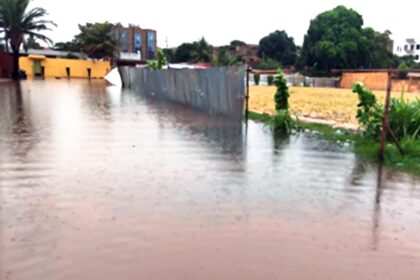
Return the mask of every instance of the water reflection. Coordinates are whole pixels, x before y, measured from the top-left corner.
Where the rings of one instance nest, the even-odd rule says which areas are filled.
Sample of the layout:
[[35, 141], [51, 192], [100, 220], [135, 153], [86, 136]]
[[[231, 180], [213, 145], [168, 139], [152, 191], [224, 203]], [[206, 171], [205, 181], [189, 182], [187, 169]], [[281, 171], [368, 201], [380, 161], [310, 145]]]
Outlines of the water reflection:
[[249, 121], [248, 127], [215, 116], [211, 118], [188, 108], [104, 85], [102, 81], [53, 80], [22, 82], [21, 88], [1, 85], [0, 103], [0, 278], [28, 279], [138, 279], [139, 273], [147, 279], [201, 279], [203, 274], [216, 279], [309, 279], [324, 279], [333, 273], [337, 278], [380, 279], [408, 278], [420, 274], [420, 248], [417, 244], [420, 214], [420, 185], [418, 179], [409, 175], [369, 164], [348, 151], [310, 134], [300, 134], [282, 138], [274, 137], [269, 127]]

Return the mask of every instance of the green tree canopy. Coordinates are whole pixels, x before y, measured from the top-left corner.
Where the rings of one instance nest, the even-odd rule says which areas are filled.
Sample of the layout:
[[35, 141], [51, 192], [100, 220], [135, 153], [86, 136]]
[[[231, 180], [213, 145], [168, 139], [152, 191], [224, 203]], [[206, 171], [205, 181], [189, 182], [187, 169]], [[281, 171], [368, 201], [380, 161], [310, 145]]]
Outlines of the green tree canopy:
[[307, 66], [312, 67], [316, 70], [321, 71], [328, 71], [334, 68], [340, 69], [351, 68], [369, 67], [369, 63], [372, 59], [373, 55], [372, 51], [375, 43], [375, 33], [373, 29], [369, 28], [363, 28], [363, 19], [361, 15], [355, 11], [342, 6], [339, 6], [334, 9], [321, 14], [311, 21], [309, 29], [304, 39], [301, 56], [301, 64]]
[[184, 43], [179, 46], [176, 50], [173, 57], [173, 61], [178, 63], [181, 62], [191, 62], [195, 63], [200, 62], [212, 62], [212, 46], [203, 38], [199, 39], [201, 40], [191, 43]]
[[259, 43], [259, 49], [258, 54], [262, 59], [269, 58], [273, 59], [285, 66], [290, 66], [295, 64], [297, 59], [297, 48], [293, 38], [288, 36], [286, 31], [276, 31], [261, 39]]
[[96, 59], [113, 57], [115, 51], [117, 47], [117, 43], [113, 36], [112, 29], [113, 25], [107, 21], [103, 23], [88, 23], [85, 25], [79, 25], [80, 33], [76, 35], [74, 41], [73, 40], [74, 45], [78, 47], [91, 58], [96, 58]]

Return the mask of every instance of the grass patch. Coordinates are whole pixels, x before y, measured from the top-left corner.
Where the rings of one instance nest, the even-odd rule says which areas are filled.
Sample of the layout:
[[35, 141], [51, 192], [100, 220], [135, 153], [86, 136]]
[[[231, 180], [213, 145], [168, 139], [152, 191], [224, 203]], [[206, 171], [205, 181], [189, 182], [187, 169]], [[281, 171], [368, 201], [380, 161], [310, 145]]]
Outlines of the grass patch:
[[[305, 130], [319, 133], [320, 138], [336, 143], [350, 143], [351, 150], [367, 160], [374, 162], [378, 162], [378, 157], [379, 143], [365, 138], [361, 135], [342, 128], [335, 128], [329, 125], [324, 124], [306, 123], [301, 123], [298, 124]], [[413, 174], [420, 175], [420, 141], [406, 139], [401, 142], [401, 144], [405, 154], [402, 157], [395, 145], [389, 142], [387, 143], [385, 151], [385, 165], [402, 171], [407, 171]], [[264, 123], [271, 126], [273, 125], [273, 117], [267, 114], [263, 114], [254, 112], [249, 112], [248, 117], [252, 120]]]

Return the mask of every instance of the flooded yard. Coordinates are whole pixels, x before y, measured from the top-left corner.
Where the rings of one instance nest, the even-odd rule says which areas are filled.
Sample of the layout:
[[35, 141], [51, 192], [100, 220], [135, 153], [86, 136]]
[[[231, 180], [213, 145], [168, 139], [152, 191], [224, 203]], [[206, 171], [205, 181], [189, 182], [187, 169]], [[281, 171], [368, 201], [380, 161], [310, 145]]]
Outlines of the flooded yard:
[[318, 139], [312, 134], [302, 134], [276, 140], [268, 127], [251, 121], [247, 126], [208, 116], [181, 106], [149, 99], [133, 92], [107, 87], [103, 81], [61, 80], [23, 81], [20, 88], [8, 83], [0, 84], [0, 279], [220, 279], [420, 279], [420, 179], [413, 176], [383, 168], [382, 180], [378, 179], [381, 169], [362, 160], [346, 149]]

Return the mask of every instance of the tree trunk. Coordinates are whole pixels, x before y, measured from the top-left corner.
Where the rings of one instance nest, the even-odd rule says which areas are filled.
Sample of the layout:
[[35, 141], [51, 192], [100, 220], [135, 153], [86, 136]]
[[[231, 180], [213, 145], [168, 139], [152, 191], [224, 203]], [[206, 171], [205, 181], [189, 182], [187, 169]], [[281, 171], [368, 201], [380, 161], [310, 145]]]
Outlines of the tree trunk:
[[13, 69], [12, 76], [13, 80], [19, 80], [20, 77], [19, 72], [20, 69], [19, 64], [19, 51], [17, 51], [13, 50], [13, 55], [12, 53], [13, 59]]

